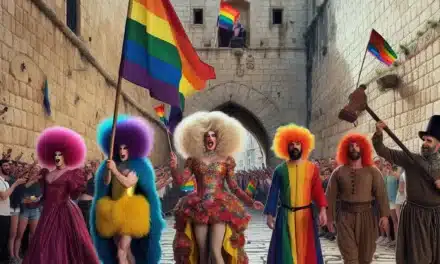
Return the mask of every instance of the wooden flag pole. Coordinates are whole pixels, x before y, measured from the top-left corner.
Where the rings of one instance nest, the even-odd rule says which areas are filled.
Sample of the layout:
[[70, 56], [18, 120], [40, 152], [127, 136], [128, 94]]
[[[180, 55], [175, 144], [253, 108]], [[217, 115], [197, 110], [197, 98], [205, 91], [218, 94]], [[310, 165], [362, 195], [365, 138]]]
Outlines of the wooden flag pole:
[[218, 21], [217, 24], [215, 31], [214, 47], [212, 48], [217, 48], [218, 44], [217, 46], [218, 42], [218, 36], [219, 32]]
[[170, 132], [168, 128], [166, 128], [168, 142], [170, 150], [170, 152], [173, 152], [173, 148], [172, 148], [170, 136]]
[[365, 51], [361, 65], [361, 66], [358, 76], [357, 82], [355, 88], [356, 89], [358, 88], [360, 80], [361, 75], [365, 61], [368, 49], [367, 51], [367, 49], [366, 47]]
[[[116, 95], [114, 108], [113, 119], [112, 128], [112, 132], [110, 142], [110, 146], [109, 155], [108, 159], [110, 160], [113, 159], [114, 147], [115, 136], [116, 130], [116, 126], [118, 115], [119, 106], [119, 102], [121, 91], [121, 82], [122, 78], [120, 74], [119, 73], [116, 91]], [[107, 175], [105, 178], [104, 182], [108, 185], [111, 181], [111, 171], [109, 170]], [[121, 65], [122, 63], [122, 58], [121, 60]]]
[[[357, 82], [355, 88], [356, 89], [358, 88], [360, 80], [361, 75], [363, 68], [366, 58], [366, 57], [368, 50], [368, 43], [367, 46], [365, 49], [364, 55], [363, 58], [359, 72]], [[370, 32], [370, 37], [368, 38], [371, 38], [371, 34]]]
[[[123, 55], [125, 40], [125, 33], [127, 32], [124, 32], [124, 37], [119, 68], [118, 74], [118, 78], [116, 90], [116, 95], [114, 109], [112, 128], [112, 132], [110, 142], [110, 148], [109, 153], [108, 160], [113, 160], [114, 146], [117, 119], [118, 117], [119, 103], [121, 91], [121, 83], [122, 81], [121, 70], [123, 62]], [[112, 171], [108, 170], [108, 173], [104, 179], [104, 183], [107, 185], [110, 184], [111, 180], [111, 172]], [[127, 13], [126, 17], [128, 18], [132, 3], [131, 0], [128, 0], [128, 4]]]

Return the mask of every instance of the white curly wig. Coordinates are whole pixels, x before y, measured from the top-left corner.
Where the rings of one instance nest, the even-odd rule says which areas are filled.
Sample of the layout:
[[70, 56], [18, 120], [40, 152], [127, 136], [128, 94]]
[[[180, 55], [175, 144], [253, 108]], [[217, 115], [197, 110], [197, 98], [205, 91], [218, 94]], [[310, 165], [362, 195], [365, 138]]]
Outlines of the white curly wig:
[[207, 132], [212, 131], [216, 133], [217, 139], [217, 146], [215, 152], [218, 156], [223, 157], [230, 156], [237, 152], [241, 151], [243, 147], [245, 135], [245, 129], [239, 121], [219, 111], [214, 111], [212, 112], [197, 112], [185, 118], [179, 123], [174, 132], [174, 141], [177, 153], [186, 159], [190, 157], [195, 158], [202, 158], [205, 152], [204, 137]]

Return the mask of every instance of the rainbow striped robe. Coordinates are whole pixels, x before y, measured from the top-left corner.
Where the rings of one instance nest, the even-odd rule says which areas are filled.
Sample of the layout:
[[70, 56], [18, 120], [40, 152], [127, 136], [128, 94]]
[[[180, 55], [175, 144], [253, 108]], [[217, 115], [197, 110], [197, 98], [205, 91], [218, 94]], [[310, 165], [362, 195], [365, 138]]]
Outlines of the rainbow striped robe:
[[319, 208], [327, 206], [326, 199], [319, 174], [319, 169], [310, 161], [305, 160], [297, 164], [287, 162], [280, 164], [275, 170], [264, 213], [266, 215], [276, 216], [275, 228], [273, 232], [268, 254], [268, 264], [324, 264], [323, 260], [317, 226], [313, 219], [313, 212], [311, 208], [304, 209], [293, 212], [280, 206], [277, 215], [278, 201], [282, 204], [292, 208], [306, 206], [314, 202]]

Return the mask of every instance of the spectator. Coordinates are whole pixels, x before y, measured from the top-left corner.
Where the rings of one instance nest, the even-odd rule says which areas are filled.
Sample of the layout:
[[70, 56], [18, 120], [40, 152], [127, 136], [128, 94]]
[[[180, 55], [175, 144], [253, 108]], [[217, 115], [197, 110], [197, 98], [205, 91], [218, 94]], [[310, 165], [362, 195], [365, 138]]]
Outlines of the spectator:
[[29, 235], [28, 240], [30, 241], [35, 231], [41, 212], [40, 201], [42, 194], [40, 183], [41, 173], [47, 171], [47, 169], [41, 170], [40, 166], [36, 164], [33, 164], [30, 173], [29, 178], [27, 182], [23, 187], [23, 195], [21, 203], [20, 213], [18, 226], [17, 233], [14, 244], [14, 256], [17, 260], [21, 258], [20, 253], [21, 245], [23, 237], [27, 227], [29, 226]]
[[[399, 178], [399, 184], [398, 191], [396, 197], [396, 207], [397, 227], [398, 227], [400, 220], [400, 216], [401, 208], [406, 199], [406, 181], [405, 176], [406, 178], [405, 172], [400, 166], [396, 172]], [[396, 236], [397, 238], [397, 234], [398, 228], [394, 230], [396, 230]]]
[[24, 178], [18, 179], [11, 184], [9, 184], [8, 178], [10, 178], [10, 165], [9, 161], [5, 160], [1, 160], [0, 163], [1, 168], [0, 179], [0, 262], [5, 262], [13, 257], [12, 250], [11, 246], [9, 242], [10, 233], [11, 217], [10, 196], [18, 186], [22, 185], [26, 181]]

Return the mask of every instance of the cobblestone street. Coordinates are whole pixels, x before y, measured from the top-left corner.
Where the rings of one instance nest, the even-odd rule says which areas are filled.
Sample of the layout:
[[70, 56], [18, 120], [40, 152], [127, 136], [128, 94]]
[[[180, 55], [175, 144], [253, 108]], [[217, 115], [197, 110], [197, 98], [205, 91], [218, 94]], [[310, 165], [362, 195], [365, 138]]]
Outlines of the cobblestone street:
[[[253, 219], [247, 233], [247, 239], [248, 243], [246, 249], [250, 260], [250, 264], [265, 264], [266, 256], [270, 240], [270, 231], [266, 226], [263, 216], [257, 213], [253, 213]], [[173, 226], [174, 222], [172, 218], [167, 218], [167, 227], [163, 239], [163, 253], [162, 264], [169, 264], [174, 263], [172, 252], [172, 242], [174, 235], [174, 231]], [[322, 242], [324, 258], [326, 264], [343, 264], [336, 242], [332, 242], [322, 238]], [[390, 264], [395, 263], [394, 256], [394, 250], [386, 248], [378, 248], [376, 252], [374, 264]]]

